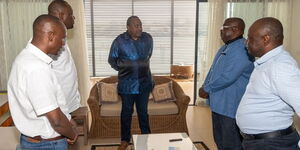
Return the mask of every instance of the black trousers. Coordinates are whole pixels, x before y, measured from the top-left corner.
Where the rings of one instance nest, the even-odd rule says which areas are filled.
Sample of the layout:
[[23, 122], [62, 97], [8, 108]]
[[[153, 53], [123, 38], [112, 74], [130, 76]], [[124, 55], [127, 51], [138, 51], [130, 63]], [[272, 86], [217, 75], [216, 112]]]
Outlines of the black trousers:
[[213, 133], [215, 142], [218, 148], [218, 150], [242, 150], [242, 138], [239, 131], [239, 128], [237, 127], [236, 120], [232, 118], [225, 116], [212, 112]]
[[261, 139], [247, 140], [243, 140], [243, 148], [246, 150], [300, 150], [299, 146], [298, 145], [299, 140], [299, 136], [296, 130], [294, 132], [288, 135], [286, 135], [274, 138], [266, 139]]
[[120, 94], [120, 95], [122, 99], [121, 121], [121, 140], [129, 142], [131, 138], [131, 125], [134, 103], [136, 104], [136, 108], [138, 117], [139, 125], [142, 134], [146, 134], [151, 133], [149, 124], [148, 109], [148, 100], [150, 92], [151, 91], [144, 91], [140, 94]]

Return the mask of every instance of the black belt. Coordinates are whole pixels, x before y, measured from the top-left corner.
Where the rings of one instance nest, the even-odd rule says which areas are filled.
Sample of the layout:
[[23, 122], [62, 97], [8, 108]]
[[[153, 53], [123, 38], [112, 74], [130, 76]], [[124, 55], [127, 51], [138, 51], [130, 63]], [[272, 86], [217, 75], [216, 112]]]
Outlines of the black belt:
[[241, 132], [241, 134], [245, 140], [249, 140], [262, 139], [267, 139], [274, 138], [286, 135], [288, 135], [294, 132], [295, 130], [296, 129], [292, 126], [288, 127], [287, 129], [279, 130], [271, 132], [258, 134], [246, 134]]

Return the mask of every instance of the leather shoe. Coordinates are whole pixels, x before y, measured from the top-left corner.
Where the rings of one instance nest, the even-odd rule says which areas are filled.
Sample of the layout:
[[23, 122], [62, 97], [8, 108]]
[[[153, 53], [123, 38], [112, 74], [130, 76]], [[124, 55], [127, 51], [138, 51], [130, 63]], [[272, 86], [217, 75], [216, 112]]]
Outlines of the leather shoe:
[[127, 141], [121, 141], [121, 143], [119, 147], [118, 146], [118, 150], [126, 150], [129, 144]]

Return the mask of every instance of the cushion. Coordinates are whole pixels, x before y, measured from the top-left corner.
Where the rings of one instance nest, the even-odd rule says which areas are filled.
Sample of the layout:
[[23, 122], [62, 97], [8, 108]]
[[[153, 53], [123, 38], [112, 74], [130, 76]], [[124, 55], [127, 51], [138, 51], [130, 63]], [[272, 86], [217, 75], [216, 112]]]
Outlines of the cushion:
[[[175, 102], [161, 103], [156, 103], [153, 101], [149, 101], [148, 104], [148, 112], [149, 116], [158, 115], [163, 115], [178, 114], [179, 110]], [[121, 101], [120, 101], [116, 103], [106, 104], [104, 104], [101, 106], [100, 113], [101, 116], [120, 116], [121, 110]], [[137, 116], [136, 109], [135, 105], [134, 107], [134, 111], [133, 116]]]
[[152, 93], [154, 101], [155, 102], [157, 103], [162, 102], [172, 101], [176, 101], [175, 95], [173, 91], [173, 88], [172, 81], [169, 82], [157, 85], [155, 85], [154, 89], [153, 87]]
[[117, 83], [111, 83], [97, 82], [97, 85], [99, 97], [99, 102], [100, 104], [107, 103], [116, 103], [120, 100], [119, 96], [117, 92]]

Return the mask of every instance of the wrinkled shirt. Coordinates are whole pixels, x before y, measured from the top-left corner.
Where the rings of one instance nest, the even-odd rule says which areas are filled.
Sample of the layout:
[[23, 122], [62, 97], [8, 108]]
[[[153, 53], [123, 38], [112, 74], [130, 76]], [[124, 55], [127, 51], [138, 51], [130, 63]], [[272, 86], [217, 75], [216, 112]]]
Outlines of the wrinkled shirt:
[[300, 72], [296, 61], [292, 58], [288, 52], [283, 49], [283, 46], [279, 46], [264, 55], [255, 61], [255, 68], [250, 78], [250, 80], [245, 93], [238, 108], [237, 115], [237, 124], [243, 133], [252, 134], [256, 134], [269, 132], [277, 130], [285, 129], [292, 125], [293, 121], [293, 117], [295, 112], [300, 116]]
[[153, 40], [150, 34], [143, 31], [140, 38], [134, 41], [127, 32], [123, 32], [125, 33], [119, 35], [112, 43], [109, 56], [108, 61], [112, 68], [118, 71], [118, 93], [123, 94], [140, 94], [144, 90], [151, 90], [153, 86], [153, 82], [150, 69], [150, 64], [149, 64], [153, 49]]
[[209, 93], [208, 103], [212, 111], [219, 114], [232, 118], [235, 118], [237, 108], [244, 93], [250, 77], [252, 71], [254, 67], [253, 63], [254, 59], [253, 57], [249, 55], [245, 47], [245, 38], [239, 38], [221, 47], [217, 53], [215, 57], [212, 65], [203, 85], [206, 92]]
[[51, 125], [45, 114], [59, 107], [66, 117], [67, 117], [70, 121], [71, 117], [66, 106], [66, 100], [64, 94], [58, 81], [55, 74], [52, 69], [52, 65], [53, 61], [51, 57], [50, 57], [41, 50], [32, 44], [28, 43], [25, 49], [22, 50], [13, 63], [8, 83], [8, 99], [10, 111], [15, 125], [18, 130], [23, 134], [30, 137], [40, 136], [45, 139], [57, 137], [61, 135], [55, 131]]

